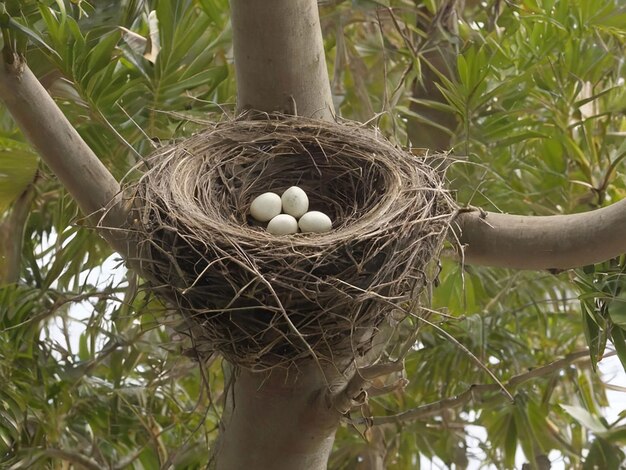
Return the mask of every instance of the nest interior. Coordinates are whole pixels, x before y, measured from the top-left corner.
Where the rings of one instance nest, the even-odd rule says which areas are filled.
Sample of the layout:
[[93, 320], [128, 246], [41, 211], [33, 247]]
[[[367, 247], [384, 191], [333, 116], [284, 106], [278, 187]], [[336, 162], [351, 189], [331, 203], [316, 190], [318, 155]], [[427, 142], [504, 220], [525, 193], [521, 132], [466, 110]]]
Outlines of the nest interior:
[[[195, 348], [202, 356], [217, 351], [233, 363], [256, 371], [315, 357], [329, 359], [351, 357], [366, 352], [378, 327], [396, 308], [415, 310], [419, 291], [428, 283], [427, 265], [438, 254], [452, 214], [450, 198], [442, 188], [442, 177], [422, 159], [391, 144], [375, 130], [353, 124], [322, 122], [303, 118], [270, 116], [262, 120], [237, 120], [220, 123], [180, 143], [161, 149], [148, 160], [149, 170], [131, 188], [139, 212], [137, 216], [140, 246], [138, 263], [152, 290], [181, 312], [192, 328]], [[248, 215], [250, 203], [259, 194], [269, 191], [280, 193], [294, 184], [305, 190], [310, 200], [310, 210], [321, 210], [333, 219], [333, 231], [321, 234], [271, 235]]]

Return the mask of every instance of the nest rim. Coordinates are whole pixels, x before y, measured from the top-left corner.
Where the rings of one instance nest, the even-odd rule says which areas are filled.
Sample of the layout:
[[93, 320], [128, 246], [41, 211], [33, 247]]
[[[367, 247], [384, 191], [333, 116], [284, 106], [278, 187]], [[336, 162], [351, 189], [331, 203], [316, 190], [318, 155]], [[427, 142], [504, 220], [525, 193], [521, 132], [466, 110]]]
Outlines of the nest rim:
[[[354, 322], [368, 316], [359, 309], [378, 309], [382, 312], [366, 319], [367, 328], [377, 330], [381, 322], [388, 318], [394, 307], [375, 302], [376, 295], [388, 303], [390, 298], [398, 310], [406, 309], [407, 305], [401, 306], [399, 299], [409, 304], [409, 310], [418, 308], [406, 294], [399, 295], [389, 284], [407, 281], [403, 291], [409, 291], [414, 300], [418, 291], [430, 282], [428, 275], [423, 272], [416, 276], [415, 271], [426, 270], [425, 265], [438, 255], [453, 213], [453, 202], [443, 187], [443, 176], [428, 166], [424, 158], [405, 152], [382, 138], [381, 134], [360, 125], [345, 123], [329, 123], [303, 118], [280, 116], [270, 116], [264, 120], [252, 120], [240, 119], [217, 124], [181, 143], [161, 149], [151, 157], [150, 162], [154, 163], [138, 182], [129, 187], [133, 199], [140, 202], [139, 209], [141, 223], [140, 236], [149, 248], [155, 241], [150, 238], [155, 229], [151, 224], [154, 220], [154, 198], [149, 197], [157, 189], [171, 192], [176, 181], [176, 171], [169, 181], [165, 178], [161, 180], [162, 187], [150, 180], [154, 174], [179, 158], [181, 152], [190, 159], [199, 158], [193, 143], [207, 138], [213, 145], [217, 133], [224, 134], [217, 137], [222, 144], [258, 149], [268, 140], [277, 139], [277, 134], [285, 130], [289, 134], [287, 147], [302, 145], [303, 135], [322, 147], [322, 154], [328, 153], [319, 141], [322, 135], [333, 140], [326, 133], [348, 139], [356, 134], [361, 138], [372, 142], [372, 147], [365, 150], [343, 149], [326, 158], [339, 158], [340, 153], [353, 152], [343, 159], [352, 163], [359, 160], [371, 163], [373, 170], [385, 183], [385, 189], [376, 202], [362, 209], [353, 220], [339, 222], [329, 233], [300, 233], [288, 236], [277, 236], [249, 223], [248, 208], [254, 196], [271, 189], [254, 187], [254, 183], [245, 188], [246, 199], [227, 206], [220, 206], [208, 218], [199, 222], [193, 219], [197, 213], [192, 210], [186, 224], [186, 242], [191, 243], [196, 251], [211, 250], [215, 239], [212, 235], [202, 240], [196, 239], [194, 231], [204, 224], [203, 230], [220, 230], [219, 251], [224, 252], [233, 247], [239, 253], [224, 255], [238, 258], [238, 264], [246, 263], [250, 253], [256, 250], [270, 249], [277, 252], [291, 251], [305, 257], [314, 255], [314, 251], [327, 253], [338, 247], [355, 246], [361, 243], [370, 247], [388, 249], [388, 245], [395, 243], [389, 234], [406, 226], [412, 229], [417, 224], [408, 219], [420, 212], [420, 207], [413, 207], [406, 194], [429, 193], [441, 207], [435, 210], [431, 216], [419, 219], [419, 224], [431, 223], [434, 229], [423, 233], [417, 230], [429, 242], [428, 259], [420, 266], [409, 266], [400, 273], [408, 279], [393, 279], [383, 276], [370, 276], [376, 286], [366, 285], [362, 288], [356, 282], [350, 294], [343, 292], [335, 283], [328, 289], [337, 291], [337, 297], [348, 296], [356, 306], [351, 314], [355, 317], [346, 322], [344, 329], [353, 333], [355, 329], [364, 329], [362, 325]], [[218, 350], [231, 362], [255, 370], [262, 370], [311, 358], [310, 349], [294, 346], [293, 338], [283, 338], [297, 350], [283, 355], [264, 352], [269, 345], [258, 344], [250, 350], [242, 352], [235, 347], [230, 350], [219, 341], [206, 335], [208, 329], [214, 329], [214, 321], [205, 317], [221, 311], [225, 317], [233, 316], [222, 307], [201, 309], [182, 305], [180, 301], [182, 290], [178, 287], [173, 291], [163, 294], [164, 277], [151, 272], [144, 249], [140, 258], [146, 276], [159, 294], [185, 312], [186, 324], [192, 323], [191, 329], [196, 348], [204, 354]], [[207, 152], [207, 142], [203, 141], [202, 158], [211, 162], [213, 171], [207, 178], [219, 178], [219, 173], [224, 171], [226, 162], [232, 163], [243, 156], [226, 153], [218, 157]], [[356, 351], [365, 352], [371, 347], [371, 339], [353, 341], [353, 337], [345, 337], [340, 349], [354, 355]], [[337, 340], [323, 347], [323, 338], [313, 345], [318, 358], [331, 356], [337, 345]], [[279, 294], [290, 293], [284, 282], [299, 269], [297, 262], [292, 262], [292, 272], [280, 271], [282, 278], [277, 283]], [[263, 147], [264, 162], [258, 168], [264, 167], [269, 160], [285, 158], [283, 147], [277, 154], [269, 154]], [[413, 180], [416, 170], [410, 165], [422, 165], [416, 173], [424, 172], [422, 184], [417, 184]], [[172, 214], [172, 199], [156, 211]], [[279, 309], [290, 315], [290, 305], [279, 300]], [[253, 263], [242, 270], [256, 268], [259, 260], [252, 256]], [[188, 188], [185, 198], [198, 199], [194, 192]], [[186, 175], [194, 174], [197, 182], [199, 172], [190, 170]], [[405, 253], [408, 263], [415, 263], [410, 254]], [[408, 250], [406, 240], [401, 247], [404, 253]], [[328, 307], [317, 305], [323, 313], [328, 311]], [[192, 289], [195, 281], [188, 284], [184, 290]], [[237, 139], [232, 136], [233, 132], [244, 136]], [[237, 207], [238, 213], [233, 216], [232, 208]], [[178, 162], [172, 168], [179, 168], [183, 164]], [[351, 285], [339, 276], [338, 281]], [[284, 330], [278, 336], [288, 336]], [[225, 335], [231, 328], [224, 328]], [[373, 304], [363, 308], [364, 303]], [[315, 319], [304, 323], [315, 323]], [[256, 181], [252, 177], [248, 183]], [[285, 189], [293, 184], [285, 184]], [[203, 319], [197, 319], [203, 314]]]

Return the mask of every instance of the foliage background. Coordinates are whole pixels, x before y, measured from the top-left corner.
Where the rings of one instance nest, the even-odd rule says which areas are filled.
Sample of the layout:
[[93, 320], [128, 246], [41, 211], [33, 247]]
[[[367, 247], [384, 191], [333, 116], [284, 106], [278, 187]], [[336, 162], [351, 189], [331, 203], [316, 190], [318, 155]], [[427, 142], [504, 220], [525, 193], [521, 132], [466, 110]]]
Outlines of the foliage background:
[[[578, 212], [606, 205], [626, 196], [622, 161], [626, 155], [625, 81], [626, 7], [610, 0], [475, 2], [387, 0], [321, 1], [329, 71], [338, 112], [345, 117], [374, 123], [401, 145], [453, 147], [454, 160], [447, 174], [458, 201], [491, 210], [538, 215]], [[75, 204], [24, 141], [5, 110], [0, 110], [0, 210], [2, 214], [0, 321], [0, 468], [113, 468], [202, 468], [217, 431], [224, 380], [219, 358], [201, 367], [184, 353], [174, 317], [142, 290], [141, 280], [126, 272], [105, 244], [84, 226]], [[437, 457], [448, 467], [465, 468], [480, 450], [482, 465], [512, 469], [520, 459], [539, 469], [548, 455], [568, 468], [619, 468], [626, 457], [626, 411], [611, 423], [605, 418], [606, 386], [594, 370], [610, 337], [625, 360], [624, 258], [566, 273], [521, 272], [472, 267], [445, 259], [432, 298], [432, 320], [440, 329], [422, 325], [417, 343], [406, 363], [407, 389], [372, 400], [364, 415], [385, 416], [416, 408], [418, 417], [397, 419], [374, 430], [346, 424], [340, 429], [330, 468], [357, 469], [368, 448], [384, 445], [389, 469], [418, 468], [423, 459]], [[128, 175], [156, 145], [188, 135], [200, 127], [199, 120], [222, 119], [234, 111], [235, 90], [227, 0], [132, 0], [87, 2], [82, 0], [13, 0], [0, 3], [0, 24], [6, 27], [3, 41], [24, 52], [30, 65], [86, 141], [119, 179]], [[444, 330], [466, 347], [504, 383], [522, 373], [523, 383], [509, 388], [516, 400], [508, 402], [496, 387], [473, 393], [473, 399], [452, 402], [474, 384], [492, 384], [485, 370], [440, 331]], [[479, 444], [467, 435], [474, 425], [484, 427], [486, 436]], [[441, 401], [439, 413], [419, 415], [420, 406]], [[19, 265], [9, 262], [17, 246]], [[590, 345], [590, 354], [576, 354]], [[563, 358], [556, 366], [541, 367]]]

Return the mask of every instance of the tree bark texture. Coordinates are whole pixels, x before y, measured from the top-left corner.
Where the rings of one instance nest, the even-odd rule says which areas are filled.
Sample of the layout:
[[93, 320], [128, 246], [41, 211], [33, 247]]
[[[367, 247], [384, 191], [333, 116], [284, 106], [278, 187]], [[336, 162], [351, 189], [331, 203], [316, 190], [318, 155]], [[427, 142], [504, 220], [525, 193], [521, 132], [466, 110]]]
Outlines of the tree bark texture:
[[[105, 227], [123, 227], [125, 220], [125, 213], [119, 203], [106, 210], [114, 198], [119, 197], [120, 185], [76, 131], [41, 84], [22, 60], [16, 57], [12, 64], [0, 64], [0, 97], [26, 137], [76, 201], [84, 214], [88, 216], [94, 225], [101, 221]], [[123, 255], [128, 253], [128, 247], [124, 240], [124, 232], [115, 231], [102, 231], [103, 235], [112, 246]]]
[[[315, 363], [292, 370], [276, 369], [267, 374], [240, 370], [234, 375], [231, 392], [227, 400], [220, 434], [214, 453], [214, 466], [219, 470], [231, 470], [249, 468], [261, 470], [321, 470], [326, 469], [340, 415], [331, 402], [330, 390], [347, 385], [347, 380], [331, 366], [323, 374]], [[328, 120], [334, 119], [334, 111], [316, 0], [231, 0], [232, 20], [238, 105], [238, 111], [278, 112]], [[328, 375], [333, 377], [334, 384], [328, 384]]]
[[521, 216], [478, 211], [462, 212], [456, 219], [453, 229], [461, 244], [465, 245], [464, 254], [464, 261], [469, 264], [532, 270], [563, 270], [601, 262], [626, 253], [626, 200], [622, 200], [607, 207], [579, 214], [548, 216]]
[[238, 105], [239, 112], [251, 109], [264, 112], [278, 111], [283, 113], [330, 120], [334, 115], [334, 111], [316, 0], [231, 0], [232, 21]]
[[[266, 470], [322, 470], [326, 468], [341, 414], [334, 409], [329, 399], [329, 386], [316, 363], [295, 370], [275, 369], [269, 374], [238, 370], [235, 374], [232, 388], [227, 399], [225, 415], [215, 454], [215, 467], [219, 470], [250, 469]], [[334, 373], [337, 388], [346, 383], [342, 376]]]

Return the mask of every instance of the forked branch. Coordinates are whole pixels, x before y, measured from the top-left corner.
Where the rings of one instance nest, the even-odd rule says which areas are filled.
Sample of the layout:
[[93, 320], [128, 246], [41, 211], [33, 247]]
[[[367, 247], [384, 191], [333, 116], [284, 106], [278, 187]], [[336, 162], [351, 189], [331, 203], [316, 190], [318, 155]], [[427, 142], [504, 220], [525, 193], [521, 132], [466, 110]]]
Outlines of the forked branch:
[[[402, 360], [396, 362], [375, 364], [357, 369], [354, 375], [340, 392], [331, 399], [334, 409], [343, 414], [348, 413], [353, 407], [366, 403], [368, 396], [367, 390], [372, 386], [372, 381], [379, 378], [403, 371], [405, 366]], [[402, 379], [392, 385], [381, 389], [377, 389], [376, 395], [390, 391], [396, 390], [406, 382]]]

